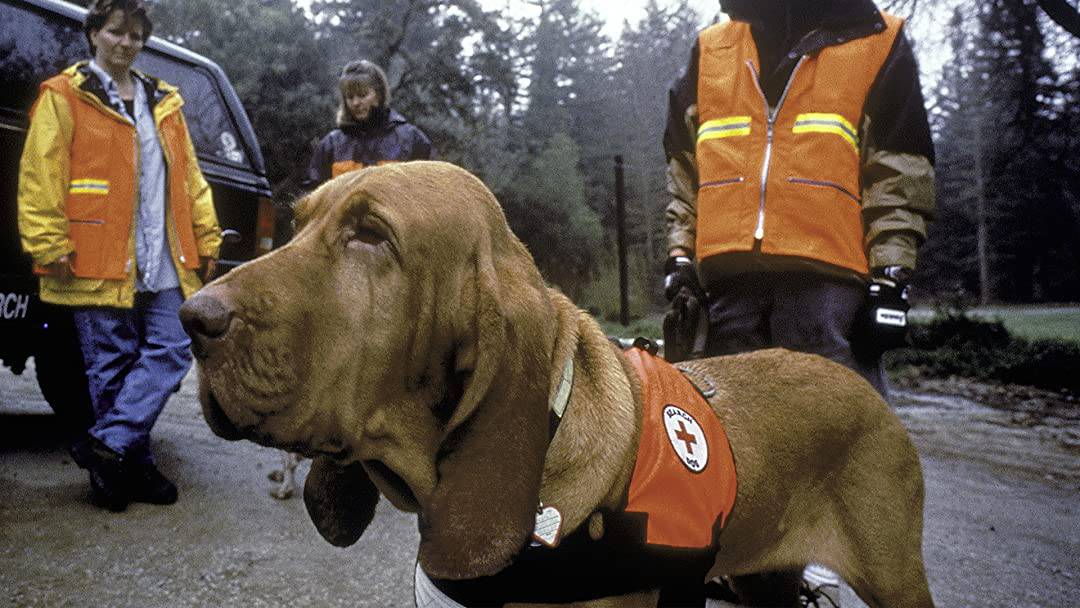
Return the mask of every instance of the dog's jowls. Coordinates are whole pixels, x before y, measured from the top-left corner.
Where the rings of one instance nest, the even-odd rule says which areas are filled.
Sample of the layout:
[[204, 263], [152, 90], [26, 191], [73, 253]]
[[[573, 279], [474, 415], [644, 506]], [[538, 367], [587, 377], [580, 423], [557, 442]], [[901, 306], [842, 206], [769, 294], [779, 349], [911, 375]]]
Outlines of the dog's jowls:
[[[303, 492], [315, 528], [332, 544], [356, 543], [371, 520], [380, 494], [402, 510], [419, 513], [419, 565], [431, 578], [456, 580], [481, 578], [502, 571], [528, 546], [538, 504], [560, 506], [564, 536], [584, 525], [594, 539], [604, 538], [603, 514], [617, 511], [625, 498], [640, 430], [640, 386], [621, 354], [612, 347], [593, 320], [544, 283], [527, 250], [509, 230], [498, 203], [479, 180], [448, 163], [413, 162], [363, 170], [334, 179], [298, 205], [299, 232], [289, 244], [218, 279], [185, 304], [181, 314], [199, 360], [201, 401], [208, 425], [223, 438], [245, 438], [315, 458]], [[852, 372], [819, 357], [771, 349], [751, 354], [694, 361], [686, 365], [717, 388], [709, 403], [727, 429], [739, 476], [735, 505], [718, 539], [719, 549], [708, 576], [796, 570], [812, 561], [837, 571], [871, 607], [932, 607], [921, 555], [923, 485], [918, 457], [901, 423], [869, 385]], [[549, 400], [570, 357], [575, 369], [570, 402], [556, 436], [549, 441]], [[624, 605], [640, 605], [641, 596], [627, 596]]]

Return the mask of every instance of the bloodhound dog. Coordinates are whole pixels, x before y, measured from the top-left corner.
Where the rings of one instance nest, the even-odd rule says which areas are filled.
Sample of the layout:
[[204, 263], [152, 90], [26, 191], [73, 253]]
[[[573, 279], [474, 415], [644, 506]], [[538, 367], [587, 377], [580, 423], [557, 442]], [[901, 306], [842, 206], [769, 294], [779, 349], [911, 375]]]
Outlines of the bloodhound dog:
[[[522, 578], [475, 603], [590, 601], [601, 594], [603, 605], [654, 606], [671, 583], [702, 586], [713, 577], [799, 571], [809, 562], [833, 568], [870, 607], [931, 607], [922, 556], [923, 479], [917, 454], [901, 422], [872, 388], [854, 373], [823, 358], [776, 349], [685, 363], [689, 375], [710, 386], [708, 404], [725, 427], [738, 478], [733, 507], [709, 551], [705, 567], [664, 567], [665, 552], [647, 565], [619, 571], [618, 562], [637, 563], [625, 552], [589, 553], [616, 534], [615, 515], [624, 507], [642, 431], [642, 387], [626, 356], [610, 342], [593, 319], [544, 282], [527, 249], [510, 231], [498, 202], [477, 178], [451, 164], [424, 161], [363, 169], [328, 182], [297, 204], [298, 233], [290, 243], [219, 278], [185, 303], [180, 313], [198, 359], [202, 410], [211, 429], [226, 440], [244, 438], [314, 458], [303, 492], [307, 509], [320, 535], [339, 547], [357, 542], [371, 521], [380, 495], [419, 518], [417, 583], [446, 589], [491, 581], [525, 563], [547, 577], [535, 586], [570, 592], [560, 598], [522, 589]], [[533, 541], [544, 505], [558, 505], [558, 534], [586, 557], [565, 567], [538, 565], [547, 549]], [[554, 394], [563, 393], [569, 367], [574, 368], [565, 412], [555, 426], [551, 410]], [[700, 564], [700, 554], [673, 553], [671, 563]], [[574, 590], [593, 579], [605, 582], [594, 592]]]

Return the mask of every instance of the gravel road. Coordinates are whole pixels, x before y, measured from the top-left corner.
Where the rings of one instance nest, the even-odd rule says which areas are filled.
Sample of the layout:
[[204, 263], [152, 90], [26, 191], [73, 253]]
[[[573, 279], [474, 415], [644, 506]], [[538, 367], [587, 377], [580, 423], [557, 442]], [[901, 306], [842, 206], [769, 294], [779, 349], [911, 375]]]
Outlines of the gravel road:
[[[0, 605], [25, 607], [274, 606], [387, 607], [412, 606], [412, 567], [418, 538], [414, 517], [396, 512], [385, 500], [362, 541], [347, 549], [332, 548], [317, 535], [298, 498], [282, 501], [271, 498], [266, 474], [279, 464], [278, 452], [246, 442], [224, 442], [211, 434], [198, 411], [193, 372], [167, 406], [154, 432], [160, 468], [180, 486], [180, 502], [166, 507], [136, 504], [118, 515], [91, 506], [86, 476], [63, 451], [29, 369], [21, 378], [0, 370], [0, 590]], [[925, 550], [931, 588], [940, 608], [993, 607], [1060, 608], [1080, 605], [1080, 433], [1079, 406], [1034, 393], [1011, 392], [965, 383], [938, 382], [896, 391], [896, 409], [911, 432], [922, 455], [927, 487]], [[863, 605], [845, 589], [844, 608]]]

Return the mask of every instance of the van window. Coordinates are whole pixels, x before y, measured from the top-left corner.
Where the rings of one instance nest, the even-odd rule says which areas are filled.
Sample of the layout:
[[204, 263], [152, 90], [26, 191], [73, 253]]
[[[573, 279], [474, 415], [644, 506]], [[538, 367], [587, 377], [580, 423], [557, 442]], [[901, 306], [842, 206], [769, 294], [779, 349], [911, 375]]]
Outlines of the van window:
[[5, 85], [0, 88], [0, 106], [6, 109], [28, 110], [36, 97], [39, 84], [78, 60], [88, 57], [89, 51], [80, 23], [63, 20], [48, 20], [41, 14], [5, 3], [0, 5], [0, 23], [5, 24], [0, 30], [0, 81]]
[[135, 68], [178, 87], [184, 100], [184, 115], [194, 144], [200, 156], [209, 157], [219, 162], [248, 168], [246, 157], [217, 83], [206, 68], [183, 63], [157, 53], [151, 49], [145, 49], [136, 60]]
[[[0, 53], [0, 107], [7, 113], [14, 109], [23, 121], [38, 92], [39, 84], [77, 61], [89, 58], [89, 50], [79, 22], [67, 19], [48, 18], [30, 9], [0, 3]], [[137, 58], [135, 68], [177, 86], [185, 102], [183, 110], [197, 153], [202, 159], [253, 170], [216, 81], [206, 68], [178, 61], [147, 48]]]

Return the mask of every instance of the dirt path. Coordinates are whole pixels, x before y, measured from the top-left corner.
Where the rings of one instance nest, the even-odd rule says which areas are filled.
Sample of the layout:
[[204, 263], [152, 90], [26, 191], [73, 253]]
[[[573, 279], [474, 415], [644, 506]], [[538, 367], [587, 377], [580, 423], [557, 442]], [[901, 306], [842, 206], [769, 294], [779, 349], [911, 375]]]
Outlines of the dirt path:
[[[414, 517], [395, 512], [385, 501], [365, 538], [349, 549], [337, 549], [323, 542], [309, 522], [300, 500], [277, 501], [269, 497], [266, 473], [278, 464], [278, 453], [246, 442], [229, 443], [212, 436], [198, 412], [192, 376], [168, 405], [154, 433], [161, 468], [178, 481], [181, 502], [169, 507], [134, 505], [120, 515], [91, 507], [85, 473], [72, 464], [57, 442], [47, 410], [31, 381], [0, 372], [0, 590], [0, 606], [331, 606], [374, 607], [412, 606], [411, 571], [417, 540]], [[1031, 403], [1003, 409], [990, 394], [958, 399], [933, 393], [951, 387], [930, 385], [897, 393], [898, 411], [922, 452], [927, 488], [925, 551], [932, 590], [940, 607], [1002, 606], [1058, 608], [1075, 605], [1080, 585], [1080, 457], [1080, 425], [1070, 407]], [[844, 608], [861, 605], [848, 590]]]

